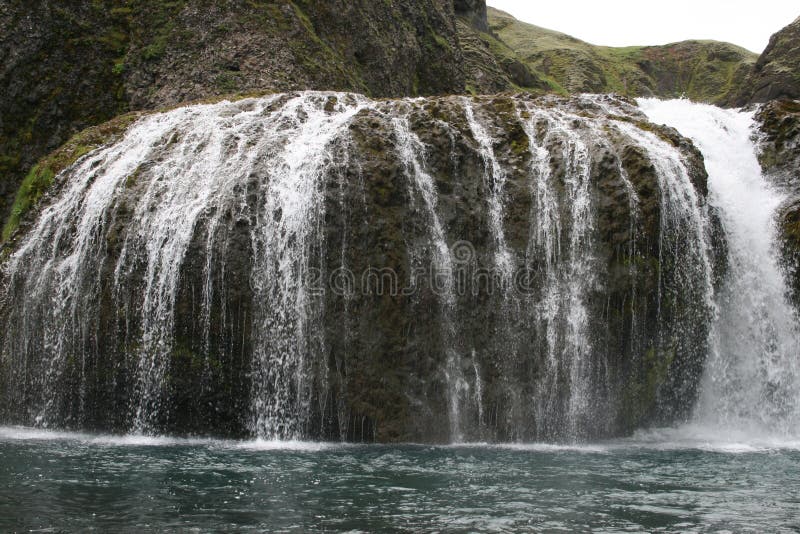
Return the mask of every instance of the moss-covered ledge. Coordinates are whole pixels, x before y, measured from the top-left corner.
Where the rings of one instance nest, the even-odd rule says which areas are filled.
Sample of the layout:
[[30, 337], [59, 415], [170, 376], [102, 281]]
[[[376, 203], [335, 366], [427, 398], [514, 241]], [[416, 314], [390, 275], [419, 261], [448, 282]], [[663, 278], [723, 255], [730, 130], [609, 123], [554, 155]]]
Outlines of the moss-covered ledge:
[[205, 104], [214, 104], [226, 101], [234, 102], [248, 98], [255, 98], [265, 96], [271, 92], [247, 92], [200, 99], [160, 108], [156, 110], [129, 112], [102, 124], [90, 127], [73, 136], [67, 143], [45, 157], [32, 167], [18, 189], [10, 214], [3, 227], [0, 239], [0, 245], [9, 242], [27, 215], [38, 203], [52, 185], [56, 176], [93, 150], [115, 143], [121, 138], [132, 124], [141, 118], [150, 114], [167, 112], [181, 107]]
[[139, 119], [144, 113], [127, 113], [98, 126], [91, 127], [78, 133], [64, 145], [41, 160], [27, 174], [17, 192], [9, 217], [2, 230], [2, 239], [4, 243], [9, 241], [25, 216], [40, 200], [52, 184], [55, 176], [93, 150], [114, 142], [120, 138], [132, 123]]

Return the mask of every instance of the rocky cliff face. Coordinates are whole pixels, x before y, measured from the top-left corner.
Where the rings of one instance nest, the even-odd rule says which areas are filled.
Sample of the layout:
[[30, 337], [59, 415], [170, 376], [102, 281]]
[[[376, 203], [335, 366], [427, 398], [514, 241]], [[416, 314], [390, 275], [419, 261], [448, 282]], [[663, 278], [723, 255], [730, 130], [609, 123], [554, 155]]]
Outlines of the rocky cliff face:
[[518, 57], [517, 53], [488, 28], [488, 24], [476, 24], [470, 17], [460, 16], [457, 22], [458, 33], [464, 59], [465, 87], [466, 91], [473, 94], [491, 94], [506, 91], [526, 91], [534, 93], [541, 93], [549, 91], [550, 87], [542, 77], [532, 72], [528, 66]]
[[110, 10], [95, 10], [90, 2], [76, 3], [68, 8], [59, 2], [42, 2], [2, 1], [0, 5], [0, 102], [0, 215], [7, 216], [21, 178], [39, 158], [63, 144], [70, 136], [88, 126], [112, 119], [126, 106], [121, 78], [114, 70], [113, 59], [122, 54], [124, 35], [107, 30], [114, 27]]
[[[352, 1], [315, 2], [307, 0], [224, 0], [200, 3], [186, 1], [162, 2], [151, 0], [121, 2], [80, 0], [67, 5], [49, 0], [0, 0], [0, 218], [6, 220], [12, 208], [13, 197], [25, 175], [40, 158], [89, 125], [95, 125], [130, 110], [152, 109], [220, 95], [308, 89], [349, 90], [376, 97], [513, 91], [574, 93], [579, 92], [614, 92], [631, 96], [687, 97], [708, 102], [732, 102], [755, 59], [751, 53], [725, 43], [689, 42], [660, 47], [605, 48], [593, 46], [562, 34], [522, 23], [501, 12], [487, 8], [484, 0]], [[746, 85], [752, 89], [738, 100], [755, 101], [795, 94], [796, 22], [775, 37]]]
[[485, 0], [455, 0], [454, 5], [456, 14], [466, 19], [470, 26], [480, 31], [489, 31], [487, 8]]
[[800, 17], [791, 24], [774, 35], [740, 89], [731, 100], [732, 105], [742, 106], [747, 104], [762, 103], [777, 99], [795, 99], [800, 98]]
[[391, 441], [580, 439], [623, 434], [644, 423], [680, 421], [691, 409], [705, 355], [711, 309], [706, 306], [714, 259], [704, 245], [707, 234], [721, 240], [705, 216], [706, 176], [700, 154], [673, 130], [652, 125], [628, 102], [610, 98], [453, 97], [383, 101], [342, 93], [292, 93], [174, 110], [140, 119], [115, 144], [85, 155], [56, 177], [7, 250], [3, 277], [0, 389], [3, 422], [106, 430]]
[[789, 193], [789, 199], [781, 209], [779, 222], [782, 232], [782, 247], [784, 266], [788, 271], [793, 288], [795, 303], [800, 306], [800, 101], [783, 100], [770, 102], [759, 110], [756, 117], [762, 134], [760, 160], [763, 168], [773, 183]]
[[[223, 0], [218, 2], [94, 1], [63, 2], [2, 0], [0, 6], [0, 216], [5, 218], [21, 178], [37, 160], [85, 127], [103, 122], [130, 109], [150, 109], [223, 94], [316, 88], [350, 90], [374, 96], [398, 96], [462, 92], [464, 84], [452, 2], [448, 0], [377, 2], [367, 0], [322, 2], [280, 0], [268, 1]], [[476, 5], [459, 4], [459, 10], [474, 21]]]

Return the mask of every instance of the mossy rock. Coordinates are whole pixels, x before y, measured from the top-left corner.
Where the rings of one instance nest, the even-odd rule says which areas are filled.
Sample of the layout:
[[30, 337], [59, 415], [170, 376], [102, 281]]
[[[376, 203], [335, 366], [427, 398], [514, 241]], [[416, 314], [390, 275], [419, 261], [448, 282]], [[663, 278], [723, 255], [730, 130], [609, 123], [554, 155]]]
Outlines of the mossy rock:
[[98, 126], [87, 129], [74, 136], [69, 142], [43, 159], [33, 167], [24, 179], [18, 191], [11, 209], [11, 213], [3, 228], [2, 235], [3, 242], [9, 241], [21, 222], [32, 208], [37, 204], [51, 186], [56, 176], [84, 156], [99, 147], [113, 143], [121, 137], [131, 124], [141, 117], [142, 113], [129, 113]]

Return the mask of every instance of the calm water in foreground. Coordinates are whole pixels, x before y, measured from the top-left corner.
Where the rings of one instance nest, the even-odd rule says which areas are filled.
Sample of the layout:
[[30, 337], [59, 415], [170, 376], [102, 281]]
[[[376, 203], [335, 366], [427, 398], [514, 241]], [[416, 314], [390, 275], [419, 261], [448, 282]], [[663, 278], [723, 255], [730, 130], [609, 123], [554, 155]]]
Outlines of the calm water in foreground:
[[202, 531], [260, 530], [275, 531], [488, 531], [709, 531], [800, 532], [800, 442], [714, 442], [689, 430], [650, 432], [631, 439], [577, 447], [540, 445], [398, 446], [348, 446], [299, 443], [242, 442], [62, 434], [15, 428], [0, 428], [0, 531], [121, 531], [197, 530]]

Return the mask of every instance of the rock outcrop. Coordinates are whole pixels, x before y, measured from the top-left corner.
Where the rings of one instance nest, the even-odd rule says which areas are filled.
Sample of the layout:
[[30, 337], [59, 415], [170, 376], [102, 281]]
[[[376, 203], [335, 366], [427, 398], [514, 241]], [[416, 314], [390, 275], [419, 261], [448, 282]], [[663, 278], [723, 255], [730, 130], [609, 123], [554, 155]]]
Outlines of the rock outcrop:
[[[153, 0], [124, 2], [81, 0], [67, 4], [50, 0], [1, 0], [0, 9], [0, 217], [7, 218], [12, 200], [23, 176], [43, 156], [89, 125], [99, 124], [129, 110], [153, 109], [224, 94], [311, 89], [349, 90], [378, 97], [463, 92], [464, 80], [452, 0], [349, 1], [227, 0], [216, 2], [162, 2]], [[459, 8], [477, 21], [480, 2], [469, 2]]]
[[791, 24], [772, 36], [769, 43], [738, 92], [733, 97], [729, 102], [734, 105], [739, 106], [757, 103], [763, 103], [778, 99], [800, 99], [800, 17]]
[[471, 27], [484, 32], [488, 32], [489, 28], [487, 12], [487, 8], [485, 0], [454, 0], [454, 6], [456, 14], [466, 19]]
[[768, 177], [775, 185], [788, 193], [788, 200], [781, 209], [778, 222], [781, 230], [781, 245], [784, 262], [794, 294], [795, 303], [800, 309], [800, 101], [780, 100], [771, 102], [760, 108], [756, 116], [762, 134], [760, 138], [760, 161]]
[[534, 74], [513, 50], [498, 37], [488, 26], [485, 8], [482, 12], [486, 23], [476, 23], [473, 17], [463, 15], [458, 17], [457, 24], [459, 39], [464, 60], [465, 90], [473, 94], [492, 94], [507, 91], [527, 91], [533, 93], [542, 93], [550, 90], [550, 86], [541, 76]]

